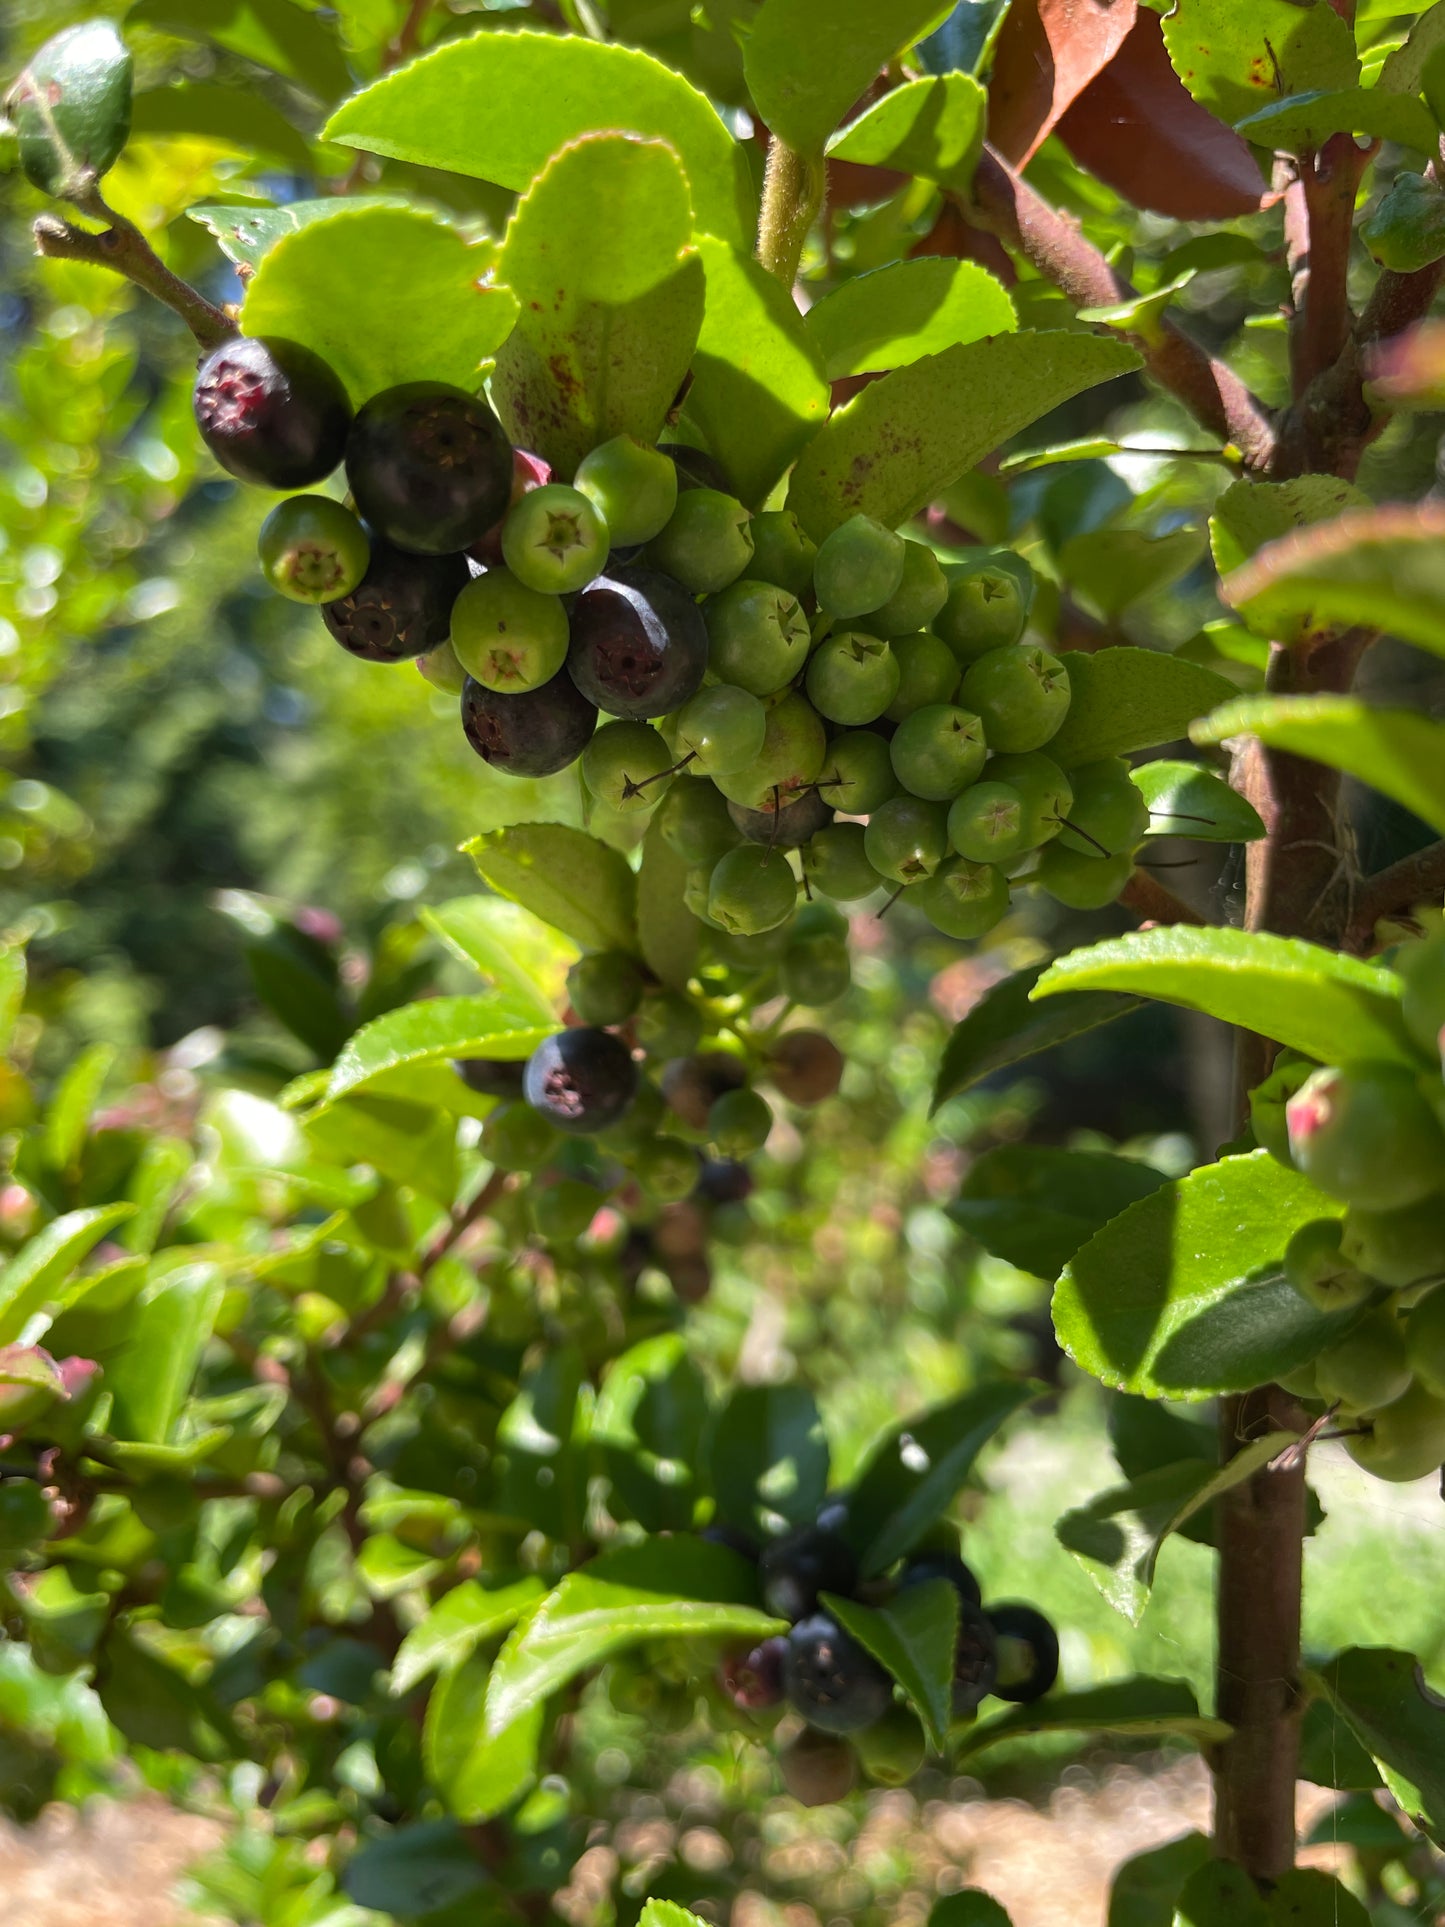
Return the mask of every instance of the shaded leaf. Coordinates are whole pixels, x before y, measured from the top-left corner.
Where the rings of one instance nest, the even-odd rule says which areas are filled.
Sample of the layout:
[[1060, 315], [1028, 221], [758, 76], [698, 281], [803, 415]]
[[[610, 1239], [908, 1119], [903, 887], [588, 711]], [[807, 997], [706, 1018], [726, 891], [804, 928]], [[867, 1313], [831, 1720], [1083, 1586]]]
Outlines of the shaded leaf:
[[1409, 1819], [1439, 1845], [1445, 1838], [1445, 1702], [1427, 1686], [1419, 1663], [1412, 1654], [1386, 1649], [1352, 1648], [1342, 1653], [1316, 1676], [1318, 1685], [1376, 1763], [1388, 1787]]
[[1003, 1145], [989, 1150], [974, 1161], [948, 1214], [989, 1251], [1033, 1275], [1052, 1280], [1085, 1241], [1126, 1206], [1167, 1182], [1165, 1175], [1139, 1161], [1106, 1153], [1024, 1145]]
[[545, 1022], [533, 1000], [523, 1000], [508, 989], [471, 997], [437, 997], [400, 1006], [362, 1028], [347, 1043], [333, 1069], [324, 1100], [328, 1106], [404, 1068], [436, 1060], [475, 1057], [522, 1059], [558, 1027], [555, 1018]]
[[946, 1895], [935, 1901], [928, 1916], [927, 1927], [1010, 1927], [1010, 1917], [998, 1901], [982, 1890], [969, 1888]]
[[980, 1722], [963, 1734], [960, 1755], [966, 1757], [1002, 1740], [1043, 1732], [1106, 1732], [1130, 1737], [1175, 1734], [1205, 1746], [1227, 1737], [1230, 1730], [1225, 1723], [1201, 1714], [1192, 1688], [1183, 1681], [1140, 1676], [1072, 1693], [1051, 1694], [1031, 1704], [1015, 1706], [1000, 1716]]
[[741, 247], [751, 247], [757, 205], [744, 156], [706, 97], [660, 62], [637, 50], [580, 37], [523, 31], [476, 33], [449, 42], [392, 73], [347, 101], [324, 128], [324, 138], [373, 152], [490, 181], [521, 194], [559, 150], [583, 134], [603, 129], [660, 138], [671, 144], [683, 162], [699, 227]]
[[989, 86], [989, 131], [992, 142], [1009, 160], [1021, 164], [1028, 160], [1074, 101], [1115, 56], [1136, 21], [1135, 0], [1083, 0], [1082, 5], [1065, 0], [1015, 0], [1006, 13], [995, 47]]
[[454, 1820], [435, 1820], [399, 1826], [366, 1841], [347, 1862], [340, 1878], [345, 1892], [357, 1906], [408, 1919], [436, 1911], [460, 1901], [488, 1883], [477, 1857]]
[[[1304, 475], [1282, 483], [1233, 482], [1216, 501], [1210, 519], [1211, 546], [1217, 571], [1222, 578], [1241, 566], [1266, 543], [1314, 523], [1330, 521], [1345, 511], [1369, 507], [1369, 498], [1352, 484], [1328, 475]], [[1295, 640], [1295, 625], [1273, 631], [1265, 618], [1253, 619], [1250, 609], [1240, 608], [1243, 618], [1267, 637], [1277, 632], [1281, 640]]]
[[[1269, 1927], [1370, 1927], [1371, 1916], [1359, 1900], [1333, 1876], [1319, 1869], [1293, 1868], [1282, 1874], [1269, 1895], [1268, 1908]], [[1227, 1926], [1232, 1927], [1240, 1917], [1236, 1914]]]
[[314, 166], [310, 144], [282, 113], [254, 89], [244, 89], [211, 82], [189, 81], [136, 94], [132, 105], [131, 138], [184, 138], [217, 142], [265, 160], [279, 161], [287, 171], [309, 176]]
[[682, 899], [688, 866], [663, 837], [655, 817], [644, 837], [641, 862], [637, 878], [637, 918], [638, 948], [645, 963], [660, 982], [674, 989], [684, 990], [696, 966], [704, 927]]
[[209, 41], [299, 83], [325, 104], [335, 100], [351, 88], [351, 76], [334, 31], [324, 19], [288, 0], [139, 0], [127, 13], [127, 27], [144, 25]]
[[1149, 807], [1150, 821], [1147, 835], [1180, 837], [1213, 842], [1244, 842], [1265, 836], [1266, 828], [1254, 807], [1219, 775], [1201, 765], [1171, 760], [1159, 760], [1133, 768], [1131, 778]]
[[1431, 55], [1445, 43], [1445, 19], [1431, 6], [1415, 19], [1403, 44], [1393, 50], [1384, 60], [1374, 85], [1379, 92], [1418, 94], [1423, 87], [1426, 67]]
[[1228, 679], [1198, 664], [1153, 650], [1123, 646], [1088, 653], [1068, 651], [1063, 659], [1069, 669], [1071, 700], [1064, 722], [1045, 748], [1051, 758], [1066, 768], [1102, 758], [1154, 747], [1183, 738], [1193, 720], [1238, 693]]
[[1243, 1869], [1229, 1861], [1214, 1860], [1192, 1872], [1179, 1894], [1174, 1913], [1174, 1927], [1268, 1927], [1270, 1915], [1259, 1889]]
[[1126, 1860], [1115, 1875], [1110, 1895], [1107, 1927], [1173, 1927], [1174, 1900], [1193, 1871], [1210, 1858], [1210, 1844], [1204, 1835], [1192, 1832]]
[[1324, 0], [1300, 7], [1289, 0], [1254, 0], [1244, 9], [1231, 0], [1179, 0], [1163, 21], [1164, 38], [1173, 65], [1191, 95], [1221, 120], [1233, 126], [1261, 106], [1282, 96], [1317, 89], [1352, 88], [1360, 77], [1352, 30]]
[[812, 306], [805, 318], [805, 329], [821, 356], [829, 381], [869, 372], [885, 371], [956, 345], [1011, 331], [1017, 326], [1012, 301], [1003, 286], [977, 263], [936, 256], [894, 262], [846, 280]]
[[405, 209], [409, 204], [397, 196], [356, 197], [344, 201], [333, 195], [318, 199], [293, 202], [275, 208], [251, 204], [201, 204], [186, 209], [187, 217], [209, 230], [226, 256], [244, 272], [254, 270], [263, 257], [278, 240], [304, 226], [352, 211], [359, 206]]
[[1070, 538], [1059, 551], [1058, 562], [1064, 577], [1089, 607], [1109, 619], [1133, 603], [1161, 590], [1191, 569], [1205, 551], [1205, 531], [1182, 527], [1156, 537], [1134, 529], [1094, 529]]
[[988, 98], [981, 84], [968, 75], [956, 73], [908, 81], [888, 92], [828, 142], [827, 151], [830, 159], [892, 168], [964, 194], [968, 190], [983, 143]]
[[525, 1376], [517, 1394], [498, 1421], [495, 1446], [495, 1486], [499, 1509], [565, 1545], [579, 1538], [585, 1497], [586, 1468], [582, 1458], [589, 1413], [581, 1398], [583, 1366], [577, 1345], [554, 1345]]
[[857, 512], [864, 512], [896, 528], [984, 457], [1033, 422], [1078, 393], [1139, 367], [1138, 353], [1121, 342], [1078, 333], [1020, 331], [960, 345], [923, 357], [875, 381], [831, 417], [804, 451], [794, 471], [787, 502], [816, 540]]
[[951, 1033], [943, 1053], [933, 1095], [933, 1109], [1003, 1069], [1141, 1008], [1143, 998], [1104, 992], [1082, 992], [1036, 1004], [1030, 996], [1048, 966], [1040, 964], [1020, 971], [991, 986]]
[[1231, 929], [1173, 926], [1137, 932], [1069, 953], [1049, 966], [1032, 994], [1039, 999], [1080, 990], [1128, 991], [1198, 1011], [1258, 1033], [1325, 1063], [1345, 1058], [1383, 1058], [1410, 1065], [1416, 1061], [1400, 1016], [1401, 983], [1389, 969], [1299, 940]]
[[855, 1600], [824, 1593], [822, 1602], [837, 1620], [891, 1675], [919, 1716], [934, 1753], [944, 1753], [951, 1715], [952, 1687], [959, 1628], [960, 1606], [958, 1591], [947, 1579], [937, 1579], [903, 1590], [884, 1606], [872, 1607]]
[[892, 57], [937, 25], [951, 9], [946, 0], [901, 0], [883, 9], [872, 0], [765, 0], [744, 47], [744, 68], [749, 90], [762, 121], [774, 135], [805, 155], [821, 155], [828, 135]]
[[587, 949], [619, 949], [633, 954], [637, 942], [635, 924], [636, 880], [623, 855], [582, 831], [558, 824], [519, 824], [474, 838], [463, 846], [486, 883], [503, 896], [519, 903]]
[[721, 1520], [759, 1537], [814, 1519], [827, 1491], [830, 1462], [828, 1442], [813, 1394], [803, 1385], [756, 1386], [737, 1385], [710, 1423], [704, 1443], [708, 1480]]
[[600, 1390], [590, 1432], [620, 1507], [647, 1530], [686, 1529], [692, 1522], [698, 1488], [697, 1469], [702, 1434], [708, 1413], [707, 1387], [680, 1333], [663, 1333], [631, 1347], [611, 1364]]
[[1433, 155], [1440, 135], [1428, 107], [1414, 95], [1354, 87], [1294, 94], [1259, 108], [1236, 123], [1236, 130], [1249, 141], [1272, 150], [1298, 154], [1319, 148], [1333, 135], [1345, 133], [1392, 141]]
[[1315, 1696], [1308, 1701], [1302, 1725], [1299, 1777], [1318, 1785], [1341, 1790], [1372, 1792], [1383, 1785], [1378, 1768], [1350, 1725], [1326, 1696]]

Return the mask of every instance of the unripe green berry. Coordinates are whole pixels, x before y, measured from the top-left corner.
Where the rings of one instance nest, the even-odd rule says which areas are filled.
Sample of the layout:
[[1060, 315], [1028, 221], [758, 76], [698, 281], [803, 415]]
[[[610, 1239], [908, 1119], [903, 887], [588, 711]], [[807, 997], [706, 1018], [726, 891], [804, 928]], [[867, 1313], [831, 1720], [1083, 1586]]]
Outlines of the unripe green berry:
[[572, 1244], [586, 1233], [603, 1202], [603, 1195], [596, 1186], [575, 1179], [563, 1178], [549, 1184], [531, 1187], [529, 1192], [533, 1221], [540, 1236], [549, 1244]]
[[887, 642], [859, 630], [842, 630], [828, 637], [813, 654], [808, 664], [806, 683], [807, 695], [817, 712], [832, 722], [852, 726], [867, 724], [882, 715], [897, 692], [901, 670]]
[[858, 513], [830, 533], [820, 546], [814, 566], [814, 584], [820, 610], [841, 621], [876, 611], [892, 597], [901, 584], [905, 560], [903, 538], [872, 518]]
[[796, 906], [797, 882], [791, 867], [781, 854], [753, 845], [745, 845], [724, 855], [713, 869], [709, 887], [708, 910], [713, 919], [732, 934], [748, 936], [776, 928], [787, 921]]
[[1422, 942], [1409, 943], [1401, 949], [1395, 966], [1403, 982], [1402, 1015], [1411, 1038], [1432, 1061], [1438, 1059], [1441, 1049], [1441, 1031], [1445, 1024], [1445, 928], [1434, 932]]
[[974, 661], [965, 672], [957, 695], [960, 703], [980, 716], [990, 749], [1003, 753], [1023, 753], [1039, 749], [1059, 730], [1070, 705], [1070, 686], [1067, 668], [1059, 658], [1039, 647], [1025, 644], [992, 651]]
[[677, 1136], [660, 1135], [639, 1150], [633, 1159], [631, 1168], [643, 1188], [660, 1203], [675, 1203], [688, 1196], [696, 1186], [700, 1165], [696, 1149]]
[[1358, 1430], [1345, 1437], [1346, 1449], [1352, 1459], [1372, 1475], [1391, 1482], [1408, 1482], [1430, 1475], [1445, 1461], [1445, 1399], [1433, 1395], [1423, 1383], [1416, 1381], [1397, 1399], [1380, 1409], [1363, 1413], [1357, 1422]]
[[502, 1171], [531, 1171], [537, 1169], [555, 1149], [560, 1140], [555, 1128], [537, 1111], [523, 1101], [503, 1103], [487, 1117], [482, 1126], [480, 1147], [487, 1160]]
[[991, 650], [1016, 643], [1023, 632], [1032, 595], [1033, 577], [1027, 561], [1010, 550], [979, 550], [965, 563], [947, 565], [948, 598], [930, 625], [963, 664], [969, 664]]
[[1438, 1286], [1410, 1312], [1406, 1327], [1406, 1361], [1415, 1378], [1436, 1398], [1445, 1398], [1445, 1286]]
[[802, 669], [812, 644], [809, 622], [795, 596], [784, 589], [748, 576], [710, 597], [702, 609], [709, 640], [708, 671], [720, 681], [761, 697], [767, 697], [788, 686]]
[[1061, 848], [1056, 841], [1044, 847], [1031, 878], [1057, 901], [1069, 908], [1080, 910], [1100, 909], [1115, 901], [1127, 883], [1133, 869], [1132, 855], [1127, 853], [1111, 857], [1082, 856]]
[[263, 573], [271, 586], [289, 599], [316, 606], [349, 595], [364, 578], [370, 559], [370, 541], [358, 518], [341, 503], [324, 496], [308, 494], [289, 497], [274, 507], [262, 523], [258, 537], [258, 551]]
[[901, 788], [893, 768], [887, 740], [872, 730], [860, 729], [839, 734], [827, 744], [818, 778], [818, 793], [829, 806], [849, 816], [865, 817], [898, 793]]
[[1001, 920], [1009, 905], [1009, 887], [1001, 872], [989, 864], [972, 863], [962, 857], [953, 857], [940, 864], [933, 875], [909, 888], [906, 898], [943, 934], [959, 940], [970, 940], [982, 936]]
[[689, 758], [687, 769], [690, 775], [707, 776], [738, 773], [753, 764], [762, 750], [767, 728], [767, 712], [761, 700], [743, 689], [723, 683], [703, 688], [662, 726], [677, 759]]
[[559, 672], [567, 656], [569, 633], [567, 614], [560, 597], [529, 588], [506, 569], [493, 569], [465, 584], [453, 606], [451, 636], [453, 648], [464, 669], [487, 689], [505, 693], [520, 693], [541, 687]]
[[1412, 1374], [1406, 1356], [1405, 1338], [1399, 1319], [1387, 1308], [1369, 1314], [1350, 1329], [1348, 1336], [1315, 1358], [1318, 1395], [1330, 1403], [1338, 1402], [1354, 1410], [1373, 1410], [1390, 1404], [1410, 1387]]
[[1122, 758], [1111, 757], [1071, 769], [1069, 778], [1074, 793], [1067, 820], [1058, 837], [1059, 846], [1082, 855], [1115, 855], [1133, 852], [1148, 830], [1149, 809]]
[[868, 861], [879, 874], [897, 884], [914, 884], [932, 875], [947, 856], [947, 812], [938, 804], [911, 796], [901, 796], [888, 801], [872, 813], [865, 832], [864, 849]]
[[1342, 1252], [1342, 1223], [1337, 1218], [1322, 1218], [1303, 1225], [1292, 1235], [1284, 1255], [1284, 1271], [1289, 1283], [1305, 1300], [1323, 1311], [1343, 1311], [1364, 1302], [1372, 1293], [1372, 1283]]
[[626, 547], [648, 541], [666, 525], [675, 510], [678, 494], [677, 470], [670, 456], [624, 433], [600, 445], [583, 458], [576, 471], [574, 486], [592, 502], [605, 524], [613, 547]]
[[954, 800], [948, 814], [949, 843], [958, 854], [976, 863], [1002, 863], [1027, 850], [1025, 804], [1020, 791], [1007, 784], [985, 780], [971, 785]]
[[1445, 1277], [1445, 1197], [1437, 1192], [1416, 1203], [1389, 1212], [1351, 1208], [1343, 1222], [1341, 1250], [1346, 1258], [1374, 1281], [1393, 1290], [1409, 1290]]
[[747, 770], [715, 777], [716, 786], [725, 797], [750, 809], [781, 809], [814, 785], [821, 771], [827, 743], [822, 721], [804, 697], [793, 692], [774, 703], [768, 711], [763, 743], [753, 764]]
[[620, 814], [638, 814], [656, 807], [673, 778], [674, 757], [664, 737], [648, 723], [624, 720], [607, 723], [592, 736], [580, 759], [583, 779], [592, 795]]
[[915, 711], [899, 724], [889, 746], [895, 776], [912, 795], [936, 802], [949, 802], [980, 776], [987, 752], [984, 728], [977, 712], [953, 704], [934, 704]]
[[804, 531], [796, 515], [788, 510], [762, 512], [753, 519], [754, 554], [749, 573], [756, 581], [776, 585], [799, 599], [811, 590], [817, 546]]
[[784, 993], [794, 1002], [804, 1007], [819, 1008], [844, 995], [851, 986], [851, 966], [846, 942], [829, 935], [799, 936], [790, 946], [783, 960], [782, 979]]
[[1041, 846], [1059, 835], [1072, 806], [1073, 792], [1070, 779], [1046, 753], [1037, 751], [1019, 755], [994, 755], [985, 769], [986, 781], [1007, 785], [1023, 798], [1024, 809], [1022, 850], [1029, 850]]
[[656, 818], [660, 834], [669, 847], [689, 865], [709, 867], [741, 840], [728, 811], [727, 801], [710, 781], [678, 782], [670, 787]]
[[818, 831], [802, 849], [803, 872], [811, 888], [836, 901], [851, 902], [867, 897], [883, 886], [884, 880], [866, 857], [865, 828], [858, 823], [838, 823]]
[[937, 557], [927, 544], [904, 538], [903, 572], [898, 587], [884, 604], [870, 613], [869, 624], [877, 633], [890, 639], [926, 629], [947, 602], [949, 586]]
[[1294, 1168], [1289, 1142], [1286, 1106], [1317, 1068], [1312, 1061], [1293, 1052], [1285, 1051], [1278, 1056], [1269, 1074], [1249, 1095], [1251, 1123], [1256, 1142], [1281, 1164]]
[[1421, 1089], [1418, 1075], [1402, 1065], [1369, 1061], [1317, 1070], [1286, 1106], [1290, 1148], [1294, 1164], [1325, 1191], [1349, 1204], [1376, 1211], [1396, 1209], [1422, 1200], [1445, 1183], [1445, 1136]]
[[745, 574], [753, 553], [750, 512], [734, 497], [708, 487], [682, 490], [670, 520], [648, 546], [648, 562], [673, 577], [695, 594], [712, 594], [725, 589]]
[[650, 1058], [665, 1059], [684, 1056], [695, 1050], [702, 1036], [703, 1024], [702, 1016], [693, 1000], [682, 993], [673, 991], [657, 991], [648, 995], [643, 1001], [637, 1017], [636, 1030], [637, 1042]]
[[895, 638], [891, 645], [899, 670], [898, 688], [884, 713], [889, 720], [900, 721], [929, 704], [952, 702], [960, 681], [959, 665], [946, 644], [930, 632], [922, 631]]
[[570, 967], [566, 981], [568, 999], [575, 1014], [584, 1024], [606, 1027], [625, 1023], [636, 1011], [642, 998], [644, 986], [642, 975], [633, 959], [619, 950], [586, 954]]
[[460, 696], [467, 682], [467, 673], [457, 658], [449, 639], [416, 659], [416, 666], [423, 677], [435, 688], [449, 695]]
[[742, 1160], [754, 1155], [765, 1144], [773, 1124], [772, 1112], [764, 1097], [747, 1087], [722, 1093], [708, 1111], [707, 1136], [722, 1156]]

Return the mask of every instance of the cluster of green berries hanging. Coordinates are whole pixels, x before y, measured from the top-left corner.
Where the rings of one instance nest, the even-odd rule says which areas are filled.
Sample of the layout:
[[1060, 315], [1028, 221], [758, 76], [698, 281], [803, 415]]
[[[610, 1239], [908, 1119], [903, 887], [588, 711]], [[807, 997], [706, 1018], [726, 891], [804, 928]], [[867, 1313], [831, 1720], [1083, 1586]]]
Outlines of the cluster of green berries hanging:
[[370, 398], [355, 416], [335, 375], [309, 350], [284, 340], [235, 339], [207, 358], [196, 382], [195, 413], [207, 445], [235, 476], [275, 488], [308, 489], [343, 462], [352, 506], [309, 492], [284, 500], [264, 522], [259, 546], [266, 576], [284, 595], [319, 605], [332, 636], [354, 654], [379, 663], [415, 658], [429, 681], [458, 695], [466, 739], [492, 768], [518, 776], [546, 777], [579, 762], [590, 795], [624, 816], [658, 812], [662, 835], [688, 865], [687, 904], [712, 929], [750, 938], [788, 923], [803, 891], [843, 902], [902, 892], [939, 931], [959, 939], [980, 938], [1005, 915], [1014, 881], [1039, 885], [1070, 908], [1100, 908], [1120, 893], [1147, 825], [1147, 807], [1117, 757], [1064, 772], [1046, 752], [1071, 703], [1067, 665], [1023, 636], [1034, 582], [1026, 561], [1007, 550], [980, 550], [944, 565], [931, 547], [857, 514], [815, 546], [790, 511], [749, 512], [706, 453], [616, 437], [590, 451], [567, 484], [510, 441], [484, 399], [439, 383], [410, 383]]
[[1302, 1225], [1285, 1250], [1284, 1271], [1294, 1289], [1319, 1310], [1343, 1314], [1350, 1322], [1340, 1338], [1285, 1381], [1289, 1390], [1335, 1414], [1350, 1455], [1365, 1469], [1387, 1481], [1417, 1480], [1445, 1464], [1445, 1087], [1441, 1067], [1442, 1028], [1445, 1024], [1445, 935], [1445, 929], [1404, 946], [1390, 960], [1402, 980], [1402, 1016], [1419, 1061], [1358, 1060], [1323, 1067], [1286, 1052], [1250, 1098], [1256, 1140], [1345, 1209]]
[[945, 1581], [957, 1594], [958, 1628], [952, 1693], [954, 1722], [971, 1722], [985, 1697], [1025, 1703], [1046, 1694], [1058, 1677], [1058, 1638], [1050, 1622], [1030, 1605], [1013, 1602], [983, 1607], [979, 1583], [962, 1558], [953, 1528], [939, 1526], [933, 1542], [906, 1557], [891, 1576], [863, 1581], [850, 1537], [846, 1497], [826, 1501], [814, 1522], [794, 1527], [759, 1547], [724, 1527], [709, 1533], [757, 1560], [764, 1606], [791, 1629], [723, 1659], [718, 1680], [726, 1701], [753, 1721], [790, 1712], [805, 1724], [779, 1756], [788, 1790], [808, 1805], [841, 1799], [856, 1782], [859, 1770], [879, 1784], [903, 1785], [924, 1765], [926, 1746], [921, 1724], [899, 1696], [889, 1673], [841, 1623], [836, 1602], [856, 1598], [874, 1606], [929, 1581]]

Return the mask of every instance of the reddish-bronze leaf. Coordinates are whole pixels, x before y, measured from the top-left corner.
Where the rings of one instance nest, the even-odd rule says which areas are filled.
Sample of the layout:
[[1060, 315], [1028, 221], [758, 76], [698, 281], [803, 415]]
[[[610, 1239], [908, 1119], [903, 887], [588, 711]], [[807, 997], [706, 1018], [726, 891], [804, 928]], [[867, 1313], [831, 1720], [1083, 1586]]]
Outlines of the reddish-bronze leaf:
[[1226, 219], [1258, 210], [1268, 191], [1246, 141], [1195, 101], [1177, 77], [1167, 55], [1158, 16], [1142, 9], [1118, 52], [1059, 119], [1057, 131], [1075, 160], [1138, 207], [1190, 222]]
[[1138, 0], [1013, 0], [997, 42], [989, 85], [989, 138], [992, 145], [1016, 165], [1027, 161], [1079, 95], [1114, 57], [1134, 24]]

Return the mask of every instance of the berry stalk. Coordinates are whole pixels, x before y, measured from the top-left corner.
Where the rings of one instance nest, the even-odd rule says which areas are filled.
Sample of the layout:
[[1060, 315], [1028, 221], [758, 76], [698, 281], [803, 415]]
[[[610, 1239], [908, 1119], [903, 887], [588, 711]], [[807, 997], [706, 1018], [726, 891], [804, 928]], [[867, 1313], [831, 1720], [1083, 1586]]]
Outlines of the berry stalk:
[[75, 204], [89, 217], [108, 224], [101, 233], [94, 233], [49, 212], [35, 220], [33, 231], [38, 253], [45, 258], [79, 261], [118, 273], [172, 309], [186, 324], [200, 346], [209, 352], [240, 333], [234, 320], [166, 267], [136, 226], [110, 208], [95, 189]]

